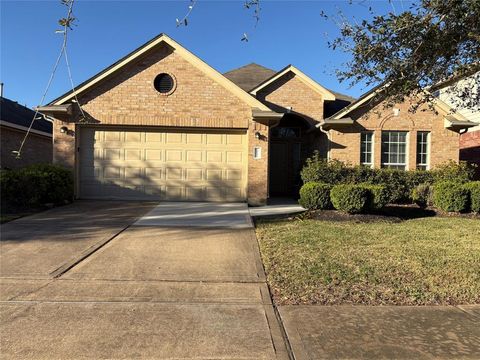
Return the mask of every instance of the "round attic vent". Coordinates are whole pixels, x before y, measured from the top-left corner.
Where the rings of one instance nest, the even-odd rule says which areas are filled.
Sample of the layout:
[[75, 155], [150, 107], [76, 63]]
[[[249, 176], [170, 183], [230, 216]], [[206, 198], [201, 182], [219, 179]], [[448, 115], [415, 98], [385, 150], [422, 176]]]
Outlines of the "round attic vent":
[[173, 77], [169, 74], [165, 73], [160, 73], [162, 74], [157, 75], [154, 80], [154, 88], [160, 93], [164, 95], [168, 95], [172, 93], [175, 89], [175, 81]]

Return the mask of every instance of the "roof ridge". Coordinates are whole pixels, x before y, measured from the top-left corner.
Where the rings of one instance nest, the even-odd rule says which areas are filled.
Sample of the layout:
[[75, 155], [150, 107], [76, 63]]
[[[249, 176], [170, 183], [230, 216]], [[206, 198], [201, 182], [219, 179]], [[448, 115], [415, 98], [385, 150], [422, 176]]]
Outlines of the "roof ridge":
[[234, 71], [237, 71], [248, 67], [254, 65], [260, 67], [264, 69], [269, 70], [276, 72], [277, 72], [276, 70], [269, 68], [263, 65], [259, 64], [255, 62], [251, 62], [247, 64], [241, 66], [227, 71], [223, 73], [224, 75], [230, 73]]

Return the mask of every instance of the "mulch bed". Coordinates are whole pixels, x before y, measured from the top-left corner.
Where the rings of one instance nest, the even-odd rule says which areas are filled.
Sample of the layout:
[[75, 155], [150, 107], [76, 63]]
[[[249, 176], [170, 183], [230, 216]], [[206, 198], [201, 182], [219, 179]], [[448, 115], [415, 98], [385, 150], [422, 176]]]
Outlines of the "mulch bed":
[[443, 217], [460, 217], [465, 218], [480, 219], [480, 214], [464, 213], [447, 213], [431, 208], [423, 209], [415, 205], [410, 204], [408, 205], [390, 205], [374, 213], [364, 214], [349, 214], [334, 210], [321, 210], [306, 212], [296, 217], [297, 218], [311, 219], [329, 221], [351, 221], [365, 223], [383, 221], [392, 222], [394, 223], [412, 219], [438, 216]]

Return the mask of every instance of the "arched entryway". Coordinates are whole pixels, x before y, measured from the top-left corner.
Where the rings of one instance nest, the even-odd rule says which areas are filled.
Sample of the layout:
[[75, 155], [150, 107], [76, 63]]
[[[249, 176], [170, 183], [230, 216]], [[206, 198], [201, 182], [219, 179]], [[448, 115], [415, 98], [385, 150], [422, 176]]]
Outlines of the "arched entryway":
[[269, 173], [269, 191], [270, 197], [297, 197], [301, 184], [300, 172], [304, 161], [306, 153], [311, 153], [313, 130], [315, 127], [302, 117], [298, 115], [289, 113], [284, 115], [281, 121], [277, 126], [270, 128]]

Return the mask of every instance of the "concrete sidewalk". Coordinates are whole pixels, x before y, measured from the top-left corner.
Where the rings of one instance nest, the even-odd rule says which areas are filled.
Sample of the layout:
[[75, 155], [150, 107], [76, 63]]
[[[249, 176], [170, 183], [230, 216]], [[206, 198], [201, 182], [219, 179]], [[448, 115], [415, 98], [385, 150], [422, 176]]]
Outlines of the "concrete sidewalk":
[[245, 203], [224, 203], [190, 202], [162, 202], [133, 225], [140, 226], [175, 227], [183, 228], [187, 227], [208, 228], [244, 229], [250, 229], [253, 227], [248, 210], [248, 205]]
[[317, 359], [480, 359], [480, 306], [419, 306], [415, 307], [393, 306], [282, 306], [279, 310], [296, 360]]

